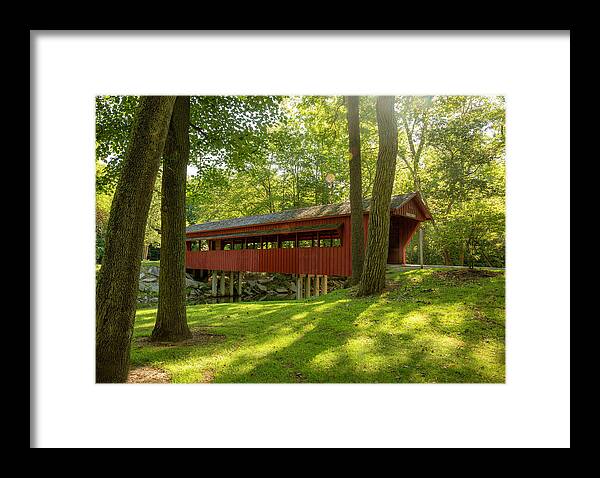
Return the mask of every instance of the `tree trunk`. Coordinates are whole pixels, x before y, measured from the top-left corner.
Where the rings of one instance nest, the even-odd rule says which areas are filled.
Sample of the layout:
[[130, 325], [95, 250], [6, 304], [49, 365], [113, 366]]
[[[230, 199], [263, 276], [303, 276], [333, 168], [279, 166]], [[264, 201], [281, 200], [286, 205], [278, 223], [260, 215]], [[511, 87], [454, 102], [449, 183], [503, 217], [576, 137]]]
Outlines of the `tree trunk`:
[[125, 382], [128, 376], [130, 348], [135, 315], [139, 276], [145, 229], [155, 181], [164, 147], [175, 97], [149, 96], [141, 98], [127, 151], [111, 208], [106, 237], [106, 249], [96, 287], [96, 382], [101, 383]]
[[186, 96], [177, 96], [173, 110], [163, 160], [161, 211], [161, 255], [159, 281], [159, 297], [157, 317], [151, 340], [156, 341], [178, 341], [192, 336], [187, 323], [185, 301], [186, 297], [185, 264], [185, 208], [187, 169], [190, 147], [189, 139], [190, 99]]
[[444, 263], [445, 266], [451, 265], [451, 259], [449, 251], [447, 248], [444, 248], [442, 252], [443, 253]]
[[359, 96], [346, 96], [347, 110], [347, 116], [349, 140], [350, 162], [349, 166], [350, 180], [351, 224], [351, 241], [352, 271], [351, 284], [355, 285], [359, 283], [363, 272], [364, 254], [364, 236], [363, 213], [362, 181], [361, 166], [360, 137], [359, 102]]
[[144, 244], [142, 256], [142, 260], [146, 260], [148, 259], [149, 249], [149, 244]]
[[385, 286], [385, 278], [389, 241], [390, 213], [390, 205], [395, 173], [396, 160], [398, 145], [398, 135], [396, 119], [394, 111], [394, 96], [379, 96], [376, 107], [379, 141], [379, 149], [372, 194], [368, 228], [368, 237], [363, 274], [359, 286], [358, 295], [362, 296], [381, 292]]

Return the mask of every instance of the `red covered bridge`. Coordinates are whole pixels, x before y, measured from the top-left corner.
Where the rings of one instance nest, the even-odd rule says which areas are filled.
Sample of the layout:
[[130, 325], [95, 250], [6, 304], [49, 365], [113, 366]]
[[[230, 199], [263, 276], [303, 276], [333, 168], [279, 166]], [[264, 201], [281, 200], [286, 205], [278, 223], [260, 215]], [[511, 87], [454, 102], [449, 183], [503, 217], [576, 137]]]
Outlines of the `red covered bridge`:
[[[234, 272], [269, 272], [298, 275], [300, 285], [300, 277], [307, 276], [308, 293], [310, 289], [310, 277], [314, 275], [316, 284], [315, 293], [319, 293], [318, 277], [323, 277], [325, 286], [327, 276], [350, 276], [352, 272], [350, 202], [335, 205], [321, 205], [269, 214], [244, 217], [193, 225], [186, 228], [186, 268], [191, 272], [202, 275], [206, 274], [209, 270], [213, 271], [213, 291], [216, 295], [216, 275], [218, 271], [230, 272], [230, 292], [233, 296]], [[388, 263], [404, 264], [406, 247], [421, 222], [433, 218], [417, 192], [392, 197], [390, 209], [390, 231]], [[364, 200], [365, 244], [367, 239], [370, 201]], [[224, 295], [225, 274], [221, 272], [221, 295]]]

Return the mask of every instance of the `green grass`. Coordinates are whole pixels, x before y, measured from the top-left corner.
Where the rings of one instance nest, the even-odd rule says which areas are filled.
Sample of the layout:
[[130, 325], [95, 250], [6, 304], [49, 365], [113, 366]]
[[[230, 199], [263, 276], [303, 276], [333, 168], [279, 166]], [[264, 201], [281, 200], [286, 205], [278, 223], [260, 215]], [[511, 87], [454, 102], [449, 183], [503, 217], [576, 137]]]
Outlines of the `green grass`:
[[188, 306], [188, 320], [192, 330], [225, 336], [200, 345], [167, 347], [143, 345], [137, 339], [151, 334], [157, 309], [138, 310], [131, 355], [132, 366], [151, 365], [169, 371], [173, 382], [282, 383], [294, 382], [325, 383], [367, 382], [374, 383], [503, 383], [505, 379], [505, 341], [504, 272], [497, 272], [491, 277], [459, 278], [443, 277], [435, 270], [414, 270], [388, 273], [391, 285], [382, 296], [362, 299], [353, 298], [349, 290], [339, 290], [323, 296], [302, 300], [249, 303], [228, 303]]
[[141, 263], [141, 268], [144, 269], [145, 269], [151, 266], [160, 266], [160, 261], [154, 261], [146, 260], [142, 260]]

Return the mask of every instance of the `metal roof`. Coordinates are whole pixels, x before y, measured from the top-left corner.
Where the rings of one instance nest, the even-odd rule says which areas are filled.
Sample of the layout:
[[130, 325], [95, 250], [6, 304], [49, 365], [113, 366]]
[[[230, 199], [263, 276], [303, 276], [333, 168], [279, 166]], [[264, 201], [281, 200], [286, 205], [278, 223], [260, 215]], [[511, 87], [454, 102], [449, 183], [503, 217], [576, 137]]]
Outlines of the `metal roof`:
[[[244, 227], [250, 226], [299, 220], [306, 220], [324, 217], [350, 215], [350, 200], [339, 204], [320, 205], [268, 214], [249, 216], [210, 222], [192, 225], [186, 228], [186, 233], [201, 232]], [[401, 195], [392, 196], [391, 200], [390, 209], [395, 209], [400, 207], [418, 194], [414, 192]], [[365, 212], [370, 210], [370, 198], [363, 200], [363, 207]]]

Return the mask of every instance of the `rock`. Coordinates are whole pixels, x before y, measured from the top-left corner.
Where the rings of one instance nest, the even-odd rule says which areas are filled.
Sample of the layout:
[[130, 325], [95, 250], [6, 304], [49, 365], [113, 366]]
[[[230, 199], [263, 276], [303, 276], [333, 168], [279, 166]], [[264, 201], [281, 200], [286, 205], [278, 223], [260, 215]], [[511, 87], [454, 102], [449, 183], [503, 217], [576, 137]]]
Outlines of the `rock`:
[[159, 279], [155, 276], [147, 276], [140, 280], [143, 282], [155, 282]]
[[191, 288], [198, 288], [200, 283], [192, 279], [186, 278], [186, 287]]
[[288, 289], [281, 287], [279, 287], [275, 289], [276, 292], [280, 294], [288, 294]]
[[293, 292], [297, 292], [297, 287], [295, 283], [291, 282], [290, 283], [289, 289]]
[[150, 291], [154, 292], [158, 292], [159, 288], [159, 286], [157, 282], [141, 282], [139, 285], [139, 290], [142, 291], [146, 292]]
[[159, 274], [159, 268], [155, 266], [152, 266], [147, 269], [147, 273], [151, 274], [155, 276], [158, 276]]
[[191, 280], [194, 280], [193, 276], [191, 274], [187, 273], [185, 275], [187, 276], [185, 277]]
[[260, 284], [266, 284], [272, 281], [274, 279], [272, 278], [268, 278], [266, 279], [258, 279], [257, 283], [258, 282]]
[[260, 290], [264, 292], [268, 291], [267, 290], [267, 287], [261, 283], [257, 283], [259, 284], [256, 284], [256, 287]]

